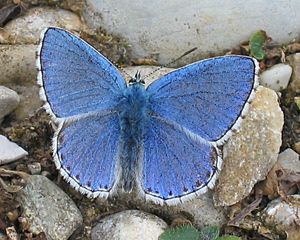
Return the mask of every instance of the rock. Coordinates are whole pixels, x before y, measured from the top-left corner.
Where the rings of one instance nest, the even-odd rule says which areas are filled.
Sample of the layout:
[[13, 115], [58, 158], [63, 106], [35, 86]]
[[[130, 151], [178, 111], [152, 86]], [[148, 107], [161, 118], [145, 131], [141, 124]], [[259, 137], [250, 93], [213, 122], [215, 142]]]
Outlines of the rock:
[[19, 238], [19, 236], [14, 226], [10, 226], [12, 227], [8, 227], [6, 228], [6, 232], [8, 239], [9, 240], [18, 240]]
[[[278, 1], [274, 2], [271, 7], [267, 2], [258, 4], [254, 1], [229, 1], [220, 8], [219, 7], [220, 2], [216, 0], [206, 1], [191, 0], [188, 4], [180, 0], [167, 1], [153, 0], [150, 4], [146, 4], [142, 1], [136, 1], [128, 0], [124, 1], [118, 0], [110, 1], [86, 0], [83, 16], [89, 26], [95, 29], [101, 27], [108, 31], [128, 39], [129, 44], [132, 46], [134, 57], [144, 57], [154, 55], [159, 55], [160, 64], [164, 64], [177, 57], [194, 47], [200, 46], [196, 53], [188, 55], [183, 59], [185, 63], [192, 62], [196, 55], [203, 57], [213, 54], [217, 54], [224, 53], [226, 50], [238, 45], [239, 42], [247, 40], [251, 34], [257, 31], [257, 26], [259, 26], [272, 36], [272, 38], [279, 42], [289, 42], [297, 38], [300, 26], [300, 16], [294, 10], [300, 8], [300, 2], [296, 0], [291, 0], [288, 5]], [[278, 13], [278, 9], [291, 13], [293, 17], [284, 19]], [[253, 10], [245, 15], [244, 12], [239, 10], [240, 5]], [[253, 19], [258, 20], [257, 24], [253, 24]]]
[[20, 147], [16, 144], [8, 140], [5, 136], [1, 135], [0, 136], [0, 165], [12, 162], [13, 161], [15, 161], [27, 155], [28, 154], [24, 149]]
[[204, 194], [189, 201], [183, 202], [183, 203], [173, 207], [168, 210], [174, 211], [173, 215], [174, 217], [175, 213], [179, 213], [183, 214], [184, 212], [189, 214], [189, 215], [193, 217], [193, 224], [198, 227], [201, 228], [205, 226], [211, 225], [212, 226], [220, 226], [220, 227], [226, 223], [226, 214], [224, 208], [219, 207], [215, 207], [214, 205], [212, 193], [213, 192], [209, 191], [208, 192]]
[[32, 175], [28, 178], [28, 182], [25, 188], [18, 193], [18, 198], [23, 210], [22, 217], [27, 218], [30, 226], [29, 230], [34, 234], [37, 234], [44, 231], [48, 239], [55, 240], [67, 240], [73, 232], [81, 225], [83, 220], [80, 212], [71, 198], [65, 193], [62, 190], [46, 177], [39, 175]]
[[260, 75], [260, 83], [261, 85], [272, 89], [277, 92], [285, 89], [288, 85], [290, 78], [292, 74], [292, 69], [290, 65], [280, 63], [273, 66], [269, 69], [268, 69], [261, 74]]
[[17, 91], [20, 95], [21, 100], [19, 105], [14, 112], [15, 114], [15, 118], [19, 120], [23, 119], [31, 115], [42, 106], [43, 103], [39, 96], [39, 86], [35, 85], [29, 86], [24, 86], [16, 85], [11, 87]]
[[0, 45], [0, 62], [3, 64], [0, 64], [0, 73], [1, 71], [0, 80], [0, 84], [9, 86], [14, 85], [22, 85], [31, 84], [31, 85], [36, 83], [36, 77], [37, 73], [35, 65], [35, 54], [37, 47], [36, 45]]
[[283, 114], [279, 106], [277, 94], [273, 90], [262, 87], [258, 87], [256, 96], [249, 108], [249, 112], [238, 130], [223, 147], [223, 168], [220, 174], [218, 182], [215, 188], [214, 200], [216, 205], [226, 206], [235, 204], [245, 197], [249, 195], [255, 183], [264, 179], [277, 160], [279, 149], [281, 145], [281, 132], [283, 125]]
[[3, 43], [10, 44], [38, 44], [41, 32], [47, 27], [51, 26], [55, 26], [63, 28], [70, 31], [77, 31], [79, 32], [82, 28], [82, 24], [79, 17], [75, 14], [69, 11], [57, 8], [39, 7], [29, 9], [26, 15], [15, 19], [9, 22], [4, 28], [6, 32], [10, 33], [10, 37]]
[[291, 149], [286, 149], [285, 151], [279, 154], [278, 160], [277, 162], [281, 167], [283, 169], [290, 172], [296, 172], [300, 173], [300, 167], [299, 154], [294, 151]]
[[7, 217], [10, 222], [15, 222], [18, 218], [19, 217], [19, 213], [18, 209], [13, 209], [15, 210], [9, 211], [6, 215]]
[[32, 175], [40, 174], [41, 172], [41, 164], [39, 162], [35, 162], [27, 165], [28, 169]]
[[17, 93], [14, 91], [6, 87], [2, 86], [0, 86], [0, 124], [1, 122], [5, 116], [12, 112], [18, 105], [20, 101], [20, 99]]
[[291, 239], [291, 234], [299, 236], [300, 232], [299, 224], [300, 212], [300, 195], [291, 195], [286, 197], [288, 198], [285, 200], [278, 198], [270, 202], [264, 210], [261, 217], [263, 220], [265, 225], [269, 226], [272, 231], [276, 231], [281, 234], [287, 233], [289, 239]]
[[37, 110], [42, 104], [39, 95], [39, 88], [36, 83], [36, 77], [37, 73], [35, 65], [35, 54], [37, 47], [36, 45], [0, 45], [0, 62], [4, 63], [0, 65], [0, 84], [3, 84], [18, 92], [20, 97], [20, 103], [15, 111], [16, 119], [22, 119]]
[[291, 79], [289, 86], [290, 87], [292, 91], [294, 91], [298, 93], [300, 92], [300, 53], [294, 53], [296, 54], [289, 55], [287, 58], [287, 60], [292, 67], [293, 69], [293, 71]]
[[126, 211], [120, 212], [106, 217], [100, 220], [100, 222], [92, 229], [91, 238], [93, 240], [134, 240], [138, 239], [149, 240], [158, 240], [159, 235], [167, 228], [167, 224], [161, 219], [154, 215], [144, 212], [136, 210], [128, 210]]

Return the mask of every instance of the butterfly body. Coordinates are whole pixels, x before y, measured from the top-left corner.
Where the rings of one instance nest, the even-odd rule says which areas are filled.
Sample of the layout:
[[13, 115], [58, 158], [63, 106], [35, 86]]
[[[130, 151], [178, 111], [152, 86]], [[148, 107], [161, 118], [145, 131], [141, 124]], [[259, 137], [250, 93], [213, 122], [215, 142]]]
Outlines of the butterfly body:
[[120, 103], [120, 109], [119, 116], [120, 120], [121, 138], [121, 169], [122, 173], [123, 187], [124, 191], [129, 192], [132, 190], [135, 180], [135, 174], [137, 169], [138, 163], [138, 154], [141, 150], [143, 143], [143, 136], [146, 129], [149, 116], [149, 99], [148, 94], [145, 90], [144, 84], [136, 82], [127, 87], [124, 93], [124, 96]]
[[65, 179], [75, 188], [90, 197], [99, 197], [106, 198], [119, 192], [130, 192], [135, 188], [141, 197], [161, 204], [165, 203], [173, 205], [194, 197], [213, 187], [222, 163], [221, 146], [239, 126], [253, 97], [258, 84], [257, 75], [259, 68], [256, 60], [245, 56], [224, 56], [199, 61], [166, 74], [145, 88], [139, 74], [127, 84], [117, 69], [108, 60], [85, 41], [62, 29], [50, 27], [43, 33], [38, 53], [37, 66], [39, 70], [38, 83], [41, 87], [40, 95], [45, 102], [45, 108], [58, 126], [53, 139], [53, 155], [56, 166]]

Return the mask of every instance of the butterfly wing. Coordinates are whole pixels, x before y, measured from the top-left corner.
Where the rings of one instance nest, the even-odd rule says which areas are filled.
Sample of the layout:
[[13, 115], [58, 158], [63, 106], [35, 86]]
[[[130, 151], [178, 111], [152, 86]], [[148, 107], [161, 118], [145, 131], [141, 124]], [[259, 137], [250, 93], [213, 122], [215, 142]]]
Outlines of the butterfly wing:
[[243, 114], [245, 113], [248, 103], [252, 98], [257, 84], [256, 75], [258, 70], [257, 63], [254, 59], [240, 56], [229, 56], [210, 59], [195, 63], [170, 73], [151, 84], [147, 88], [151, 108], [150, 125], [147, 129], [144, 142], [144, 161], [140, 177], [141, 192], [148, 198], [161, 203], [165, 202], [172, 205], [205, 191], [209, 187], [213, 187], [218, 171], [221, 167], [222, 161], [218, 148], [229, 136], [233, 129], [237, 127]]
[[212, 186], [216, 177], [217, 167], [220, 167], [222, 161], [219, 155], [219, 152], [215, 145], [202, 139], [176, 124], [159, 117], [152, 117], [146, 132], [144, 140], [144, 160], [140, 178], [141, 193], [146, 196], [146, 198], [158, 203], [166, 202], [167, 204], [172, 205], [206, 191], [207, 186]]
[[38, 83], [42, 86], [41, 91], [41, 96], [46, 102], [46, 108], [50, 114], [56, 118], [64, 118], [95, 111], [99, 111], [112, 108], [118, 103], [126, 86], [125, 82], [115, 67], [103, 56], [87, 43], [74, 35], [62, 29], [52, 27], [45, 30], [41, 41], [40, 48], [38, 53], [37, 66], [39, 70]]
[[118, 173], [119, 157], [119, 147], [120, 129], [119, 118], [116, 113], [109, 112], [103, 113], [91, 114], [82, 118], [71, 118], [61, 122], [55, 138], [53, 140], [55, 164], [67, 181], [69, 181], [73, 187], [81, 192], [86, 194], [91, 197], [107, 197], [115, 185]]
[[240, 117], [244, 115], [249, 102], [254, 94], [254, 89], [257, 84], [256, 75], [258, 71], [258, 64], [256, 60], [248, 57], [238, 56], [224, 56], [197, 62], [170, 73], [149, 85], [147, 89], [150, 96], [150, 100], [152, 109], [155, 113], [162, 117], [173, 121], [205, 139], [212, 142], [217, 142], [218, 145], [227, 140], [231, 133], [231, 129], [235, 129], [239, 125]]
[[107, 197], [116, 184], [118, 174], [119, 156], [120, 125], [116, 107], [123, 96], [123, 92], [126, 87], [125, 81], [114, 66], [103, 56], [91, 46], [76, 36], [64, 30], [50, 27], [44, 32], [38, 55], [37, 64], [39, 69], [38, 82], [41, 86], [41, 96], [46, 102], [45, 107], [59, 125], [53, 140], [53, 151], [55, 163], [60, 172], [71, 185], [82, 192], [93, 197], [99, 196]]

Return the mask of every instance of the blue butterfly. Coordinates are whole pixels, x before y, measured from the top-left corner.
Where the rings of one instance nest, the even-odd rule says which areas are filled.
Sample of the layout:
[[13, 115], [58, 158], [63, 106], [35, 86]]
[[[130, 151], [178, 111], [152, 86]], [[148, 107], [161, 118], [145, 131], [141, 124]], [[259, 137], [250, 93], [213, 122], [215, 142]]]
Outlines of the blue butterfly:
[[230, 56], [218, 57], [201, 61], [188, 65], [163, 76], [145, 88], [144, 81], [138, 72], [127, 84], [117, 69], [102, 55], [87, 43], [76, 36], [62, 29], [49, 27], [43, 33], [38, 54], [37, 65], [39, 70], [38, 82], [41, 87], [40, 96], [46, 102], [45, 108], [58, 124], [58, 128], [53, 139], [53, 151], [55, 164], [65, 179], [75, 188], [90, 197], [107, 197], [119, 191], [126, 192], [137, 190], [141, 197], [159, 203], [176, 204], [200, 194], [213, 187], [222, 163], [221, 152], [219, 148], [239, 125], [255, 92], [257, 81], [258, 64], [255, 59], [243, 56]]

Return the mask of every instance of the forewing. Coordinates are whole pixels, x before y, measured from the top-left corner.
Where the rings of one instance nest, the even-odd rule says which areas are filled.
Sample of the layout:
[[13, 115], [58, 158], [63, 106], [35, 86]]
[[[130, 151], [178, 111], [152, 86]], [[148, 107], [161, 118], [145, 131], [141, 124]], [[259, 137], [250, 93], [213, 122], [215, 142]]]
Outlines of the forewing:
[[70, 182], [73, 187], [90, 196], [94, 197], [99, 196], [104, 197], [108, 196], [116, 182], [119, 162], [119, 148], [120, 128], [118, 115], [115, 113], [109, 113], [105, 114], [100, 114], [91, 115], [76, 119], [68, 119], [61, 123], [53, 142], [54, 148], [54, 158], [57, 167], [66, 180]]
[[165, 203], [172, 205], [190, 198], [207, 190], [207, 186], [212, 187], [216, 178], [217, 170], [221, 165], [222, 161], [217, 148], [212, 144], [184, 129], [177, 125], [160, 118], [152, 117], [146, 130], [144, 141], [144, 160], [139, 179], [141, 187], [141, 193], [146, 195], [146, 199], [149, 199], [159, 203]]
[[107, 109], [115, 107], [122, 96], [122, 92], [126, 86], [125, 82], [115, 67], [102, 55], [87, 43], [74, 35], [62, 29], [52, 27], [45, 30], [42, 37], [38, 54], [37, 65], [39, 69], [38, 82], [42, 86], [41, 93], [42, 98], [46, 101], [46, 109], [57, 118], [64, 118], [85, 113]]
[[238, 56], [224, 56], [201, 61], [192, 64], [170, 73], [164, 76], [150, 85], [147, 90], [149, 92], [152, 111], [156, 114], [166, 119], [173, 121], [205, 139], [209, 141], [214, 141], [221, 144], [229, 137], [231, 130], [237, 127], [247, 108], [249, 102], [253, 97], [255, 88], [257, 84], [256, 75], [259, 68], [256, 60], [248, 57]]

